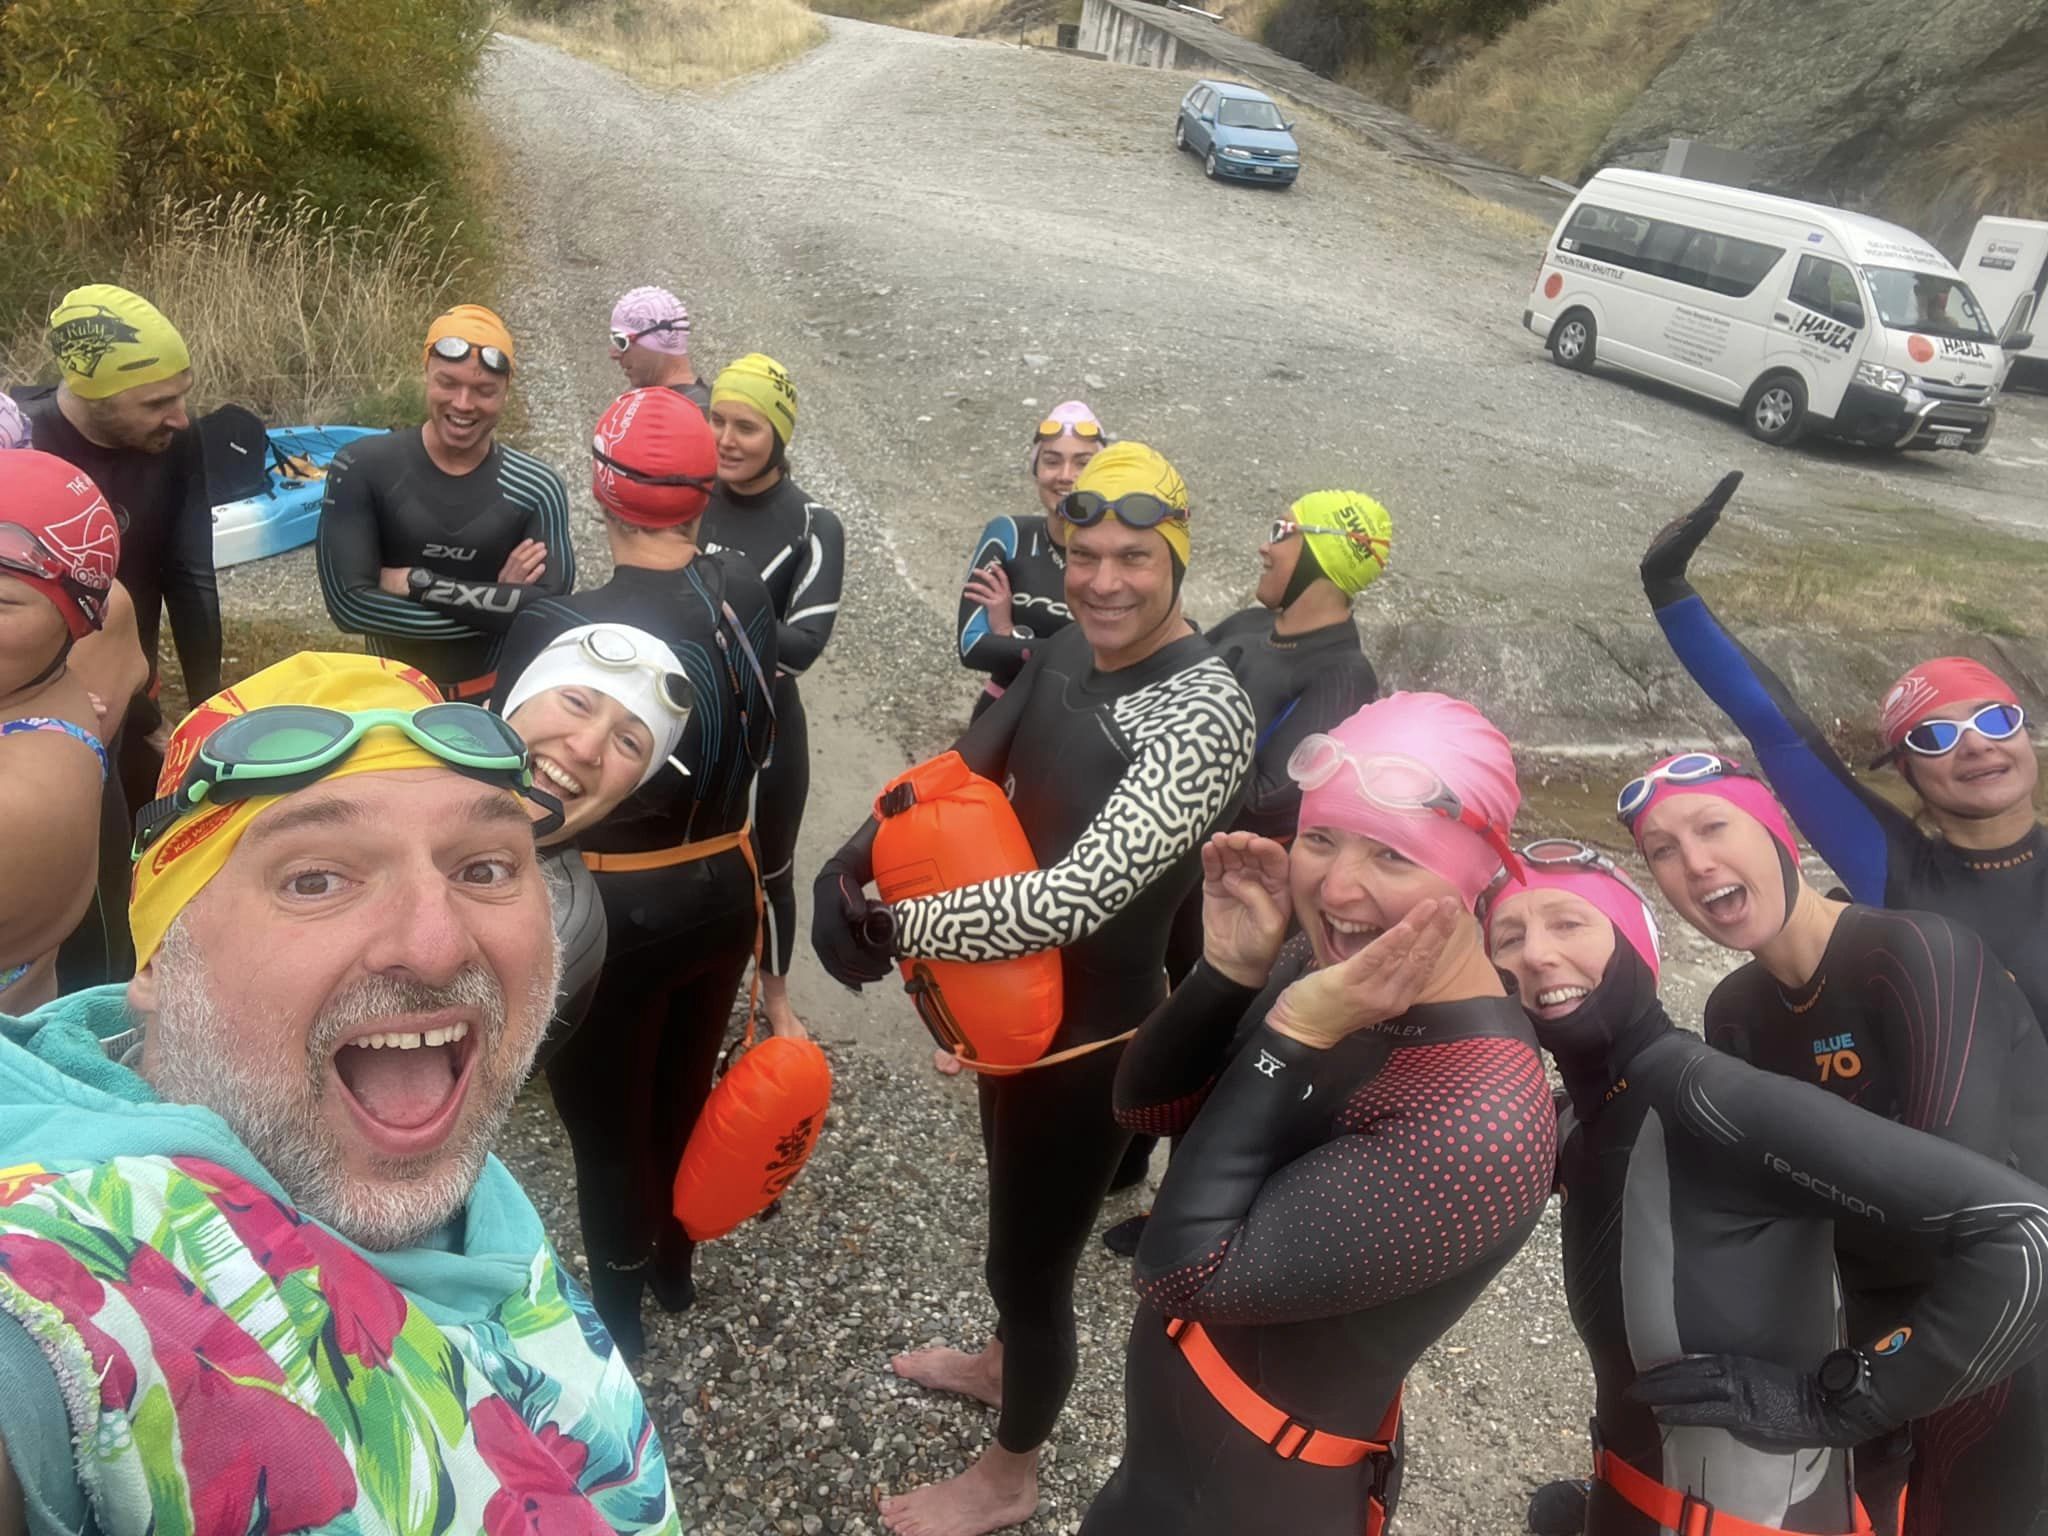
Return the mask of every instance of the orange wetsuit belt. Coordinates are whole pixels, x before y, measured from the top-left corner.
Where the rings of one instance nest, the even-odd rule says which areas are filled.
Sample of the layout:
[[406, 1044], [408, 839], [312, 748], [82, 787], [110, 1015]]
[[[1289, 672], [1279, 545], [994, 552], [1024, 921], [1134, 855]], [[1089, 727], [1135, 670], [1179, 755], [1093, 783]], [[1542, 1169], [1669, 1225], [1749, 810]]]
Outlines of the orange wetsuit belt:
[[753, 972], [749, 987], [745, 1046], [753, 1044], [761, 981], [761, 965], [765, 928], [764, 922], [765, 898], [751, 822], [734, 832], [662, 849], [639, 852], [615, 853], [581, 852], [582, 861], [593, 873], [622, 873], [673, 867], [739, 850], [750, 872], [756, 923]]
[[[1595, 1474], [1640, 1514], [1681, 1536], [1782, 1536], [1782, 1527], [1758, 1524], [1720, 1511], [1691, 1494], [1668, 1488], [1605, 1449], [1597, 1453]], [[1853, 1536], [1873, 1536], [1873, 1527], [1859, 1499], [1854, 1504]]]
[[475, 701], [488, 695], [496, 684], [497, 677], [494, 671], [473, 679], [448, 685], [443, 690], [444, 696], [451, 701]]
[[1334, 1435], [1302, 1424], [1258, 1394], [1223, 1358], [1201, 1325], [1180, 1319], [1168, 1319], [1167, 1332], [1211, 1396], [1237, 1422], [1285, 1460], [1296, 1460], [1323, 1467], [1346, 1467], [1389, 1452], [1400, 1423], [1401, 1397], [1398, 1392], [1383, 1418], [1376, 1440], [1363, 1440]]

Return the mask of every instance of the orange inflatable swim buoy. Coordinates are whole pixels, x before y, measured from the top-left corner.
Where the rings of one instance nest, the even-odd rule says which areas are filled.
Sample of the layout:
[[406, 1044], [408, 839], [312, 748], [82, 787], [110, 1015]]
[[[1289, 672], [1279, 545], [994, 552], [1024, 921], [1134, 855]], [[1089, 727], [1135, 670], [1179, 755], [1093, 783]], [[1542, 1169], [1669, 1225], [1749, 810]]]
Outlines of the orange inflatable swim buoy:
[[[872, 851], [876, 887], [885, 902], [928, 896], [994, 878], [1036, 871], [1037, 861], [1013, 808], [998, 786], [972, 772], [957, 752], [950, 751], [906, 771], [886, 787], [874, 804], [879, 824]], [[1061, 1023], [1063, 1003], [1060, 960], [1054, 949], [1015, 958], [975, 963], [905, 959], [900, 964], [907, 991], [936, 1041], [971, 1067], [1025, 1067], [1043, 1057]]]
[[767, 1208], [800, 1172], [813, 1151], [829, 1105], [833, 1075], [823, 1052], [814, 1041], [773, 1036], [746, 1047], [715, 1087], [689, 1137], [673, 1186], [673, 1213], [691, 1238], [700, 1242], [720, 1238]]

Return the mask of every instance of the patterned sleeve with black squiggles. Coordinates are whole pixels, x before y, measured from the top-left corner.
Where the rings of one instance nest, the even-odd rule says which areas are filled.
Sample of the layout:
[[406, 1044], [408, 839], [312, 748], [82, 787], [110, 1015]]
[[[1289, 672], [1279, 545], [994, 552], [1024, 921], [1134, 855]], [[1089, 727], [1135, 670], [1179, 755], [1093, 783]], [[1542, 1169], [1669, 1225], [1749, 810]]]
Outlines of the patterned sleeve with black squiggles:
[[[1073, 943], [1103, 927], [1217, 826], [1240, 792], [1251, 765], [1255, 726], [1250, 701], [1225, 664], [1201, 646], [1195, 660], [1106, 703], [1104, 708], [1079, 717], [1110, 736], [1127, 763], [1121, 776], [1063, 856], [1045, 868], [894, 904], [898, 953], [915, 958], [970, 962], [1007, 958]], [[1059, 686], [1062, 680], [1041, 678], [1036, 685]]]

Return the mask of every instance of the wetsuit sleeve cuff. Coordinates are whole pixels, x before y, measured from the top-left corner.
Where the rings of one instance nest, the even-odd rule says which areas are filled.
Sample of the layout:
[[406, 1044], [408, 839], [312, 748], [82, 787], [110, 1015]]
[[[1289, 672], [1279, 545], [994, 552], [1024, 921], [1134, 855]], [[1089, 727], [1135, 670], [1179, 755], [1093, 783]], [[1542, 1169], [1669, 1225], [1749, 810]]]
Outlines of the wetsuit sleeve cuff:
[[1203, 956], [1185, 976], [1177, 990], [1182, 991], [1193, 989], [1191, 995], [1200, 999], [1206, 1007], [1229, 1011], [1233, 1019], [1241, 1016], [1257, 996], [1258, 989], [1245, 986], [1233, 980], [1214, 967]]

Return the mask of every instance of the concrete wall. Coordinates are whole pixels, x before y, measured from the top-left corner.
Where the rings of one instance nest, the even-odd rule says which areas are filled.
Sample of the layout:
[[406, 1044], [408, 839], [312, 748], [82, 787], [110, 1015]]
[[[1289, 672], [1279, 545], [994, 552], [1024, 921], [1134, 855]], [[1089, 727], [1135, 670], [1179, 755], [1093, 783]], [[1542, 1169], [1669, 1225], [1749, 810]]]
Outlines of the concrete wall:
[[1203, 68], [1211, 62], [1207, 57], [1164, 28], [1148, 23], [1143, 17], [1121, 9], [1103, 0], [1084, 0], [1079, 42], [1080, 49], [1103, 54], [1111, 61], [1158, 69]]

